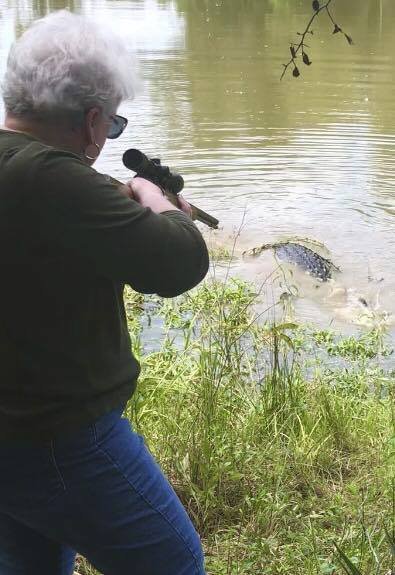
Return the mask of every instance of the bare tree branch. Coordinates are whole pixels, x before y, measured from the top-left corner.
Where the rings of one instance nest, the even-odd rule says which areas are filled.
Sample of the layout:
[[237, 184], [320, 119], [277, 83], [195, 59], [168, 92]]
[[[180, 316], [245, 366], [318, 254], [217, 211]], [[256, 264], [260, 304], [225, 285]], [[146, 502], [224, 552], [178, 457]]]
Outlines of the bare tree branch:
[[340, 26], [335, 21], [330, 11], [329, 6], [333, 0], [328, 0], [323, 4], [321, 6], [319, 0], [314, 0], [312, 3], [312, 7], [314, 12], [307, 25], [303, 33], [296, 33], [301, 37], [299, 43], [297, 44], [292, 43], [290, 47], [291, 57], [287, 64], [283, 64], [284, 69], [281, 75], [280, 81], [283, 78], [288, 68], [292, 65], [293, 67], [292, 76], [297, 77], [301, 74], [296, 63], [298, 52], [301, 52], [303, 63], [306, 65], [311, 65], [311, 61], [305, 50], [306, 47], [308, 47], [305, 43], [305, 39], [308, 34], [313, 35], [313, 31], [311, 27], [315, 19], [321, 12], [325, 11], [330, 20], [334, 26], [333, 34], [342, 33], [350, 45], [353, 44], [352, 38], [342, 30]]

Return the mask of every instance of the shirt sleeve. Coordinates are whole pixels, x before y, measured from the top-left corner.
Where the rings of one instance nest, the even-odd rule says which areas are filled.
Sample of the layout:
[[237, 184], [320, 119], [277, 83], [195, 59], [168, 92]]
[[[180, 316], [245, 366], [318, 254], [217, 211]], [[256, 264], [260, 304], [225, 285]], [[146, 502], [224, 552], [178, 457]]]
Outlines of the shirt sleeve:
[[85, 164], [73, 154], [48, 148], [38, 150], [33, 159], [28, 183], [34, 181], [28, 203], [31, 219], [43, 241], [53, 242], [75, 258], [81, 258], [94, 267], [97, 274], [128, 284], [137, 291], [143, 293], [156, 293], [164, 297], [173, 297], [190, 289], [199, 283], [206, 275], [209, 263], [207, 248], [201, 233], [191, 220], [181, 211], [171, 210], [162, 214], [156, 214], [123, 194], [101, 174]]

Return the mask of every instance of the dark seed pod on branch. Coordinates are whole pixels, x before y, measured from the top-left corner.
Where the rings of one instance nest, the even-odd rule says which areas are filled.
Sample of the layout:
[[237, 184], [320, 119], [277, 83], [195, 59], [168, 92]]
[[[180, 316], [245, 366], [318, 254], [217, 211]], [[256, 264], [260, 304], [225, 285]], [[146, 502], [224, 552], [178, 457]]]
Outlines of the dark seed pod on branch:
[[312, 7], [315, 12], [318, 12], [320, 8], [320, 5], [318, 0], [314, 0], [312, 3]]
[[299, 37], [299, 42], [290, 42], [290, 49], [291, 57], [287, 63], [283, 65], [284, 69], [281, 75], [280, 80], [283, 78], [287, 70], [292, 70], [293, 77], [300, 77], [300, 70], [297, 66], [297, 55], [301, 55], [301, 59], [305, 65], [310, 66], [312, 62], [305, 50], [306, 47], [310, 51], [309, 45], [305, 43], [305, 39], [308, 34], [313, 35], [312, 23], [322, 14], [326, 14], [332, 26], [334, 26], [332, 34], [340, 33], [344, 35], [349, 45], [353, 45], [353, 39], [347, 34], [343, 30], [335, 21], [329, 6], [333, 0], [310, 0], [312, 7], [314, 13], [310, 17], [306, 29], [302, 32], [296, 32]]

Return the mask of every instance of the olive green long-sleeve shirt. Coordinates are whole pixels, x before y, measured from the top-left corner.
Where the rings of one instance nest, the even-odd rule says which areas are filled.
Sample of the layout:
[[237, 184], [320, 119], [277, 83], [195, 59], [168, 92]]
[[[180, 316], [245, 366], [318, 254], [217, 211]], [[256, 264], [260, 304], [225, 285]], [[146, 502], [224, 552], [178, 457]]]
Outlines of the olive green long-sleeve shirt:
[[103, 176], [87, 165], [77, 155], [50, 147], [25, 134], [0, 130], [0, 439], [50, 439], [74, 431], [127, 401], [134, 391], [140, 366], [132, 355], [123, 302], [123, 289], [125, 284], [142, 293], [156, 293], [165, 297], [175, 296], [197, 285], [207, 273], [208, 265], [207, 249], [201, 234], [191, 220], [182, 212], [174, 210], [157, 215], [125, 196]]

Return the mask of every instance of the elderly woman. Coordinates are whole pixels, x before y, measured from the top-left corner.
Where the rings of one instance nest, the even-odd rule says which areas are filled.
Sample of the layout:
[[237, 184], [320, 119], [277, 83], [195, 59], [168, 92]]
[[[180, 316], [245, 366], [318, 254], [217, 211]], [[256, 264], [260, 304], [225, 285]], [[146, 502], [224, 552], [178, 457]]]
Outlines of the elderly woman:
[[132, 67], [126, 49], [117, 38], [81, 17], [60, 11], [37, 22], [14, 44], [10, 52], [2, 91], [7, 115], [0, 136], [0, 245], [2, 274], [0, 292], [0, 575], [71, 575], [76, 553], [81, 553], [104, 575], [200, 575], [204, 573], [201, 543], [185, 511], [144, 444], [121, 414], [135, 388], [140, 366], [131, 352], [122, 295], [125, 283], [139, 292], [171, 297], [188, 290], [202, 280], [208, 270], [208, 256], [204, 241], [190, 218], [188, 204], [182, 200], [181, 211], [173, 206], [156, 186], [138, 177], [120, 190], [92, 168], [107, 138], [118, 138], [128, 121], [116, 114], [120, 102], [133, 95]]

